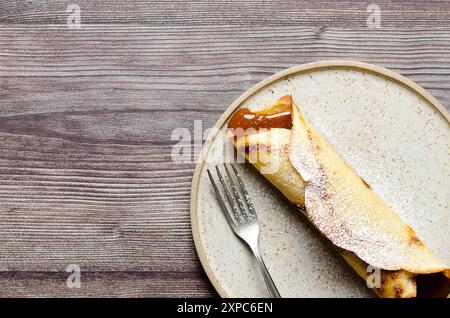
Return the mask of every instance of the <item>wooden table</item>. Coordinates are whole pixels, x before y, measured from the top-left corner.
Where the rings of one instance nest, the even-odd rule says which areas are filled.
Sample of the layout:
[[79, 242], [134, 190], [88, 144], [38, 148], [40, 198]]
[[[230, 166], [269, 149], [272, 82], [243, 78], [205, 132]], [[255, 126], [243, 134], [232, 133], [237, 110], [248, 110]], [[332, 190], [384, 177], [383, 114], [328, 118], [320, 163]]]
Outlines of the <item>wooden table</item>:
[[[191, 234], [189, 213], [190, 187], [195, 163], [175, 164], [171, 159], [173, 129], [183, 127], [193, 130], [194, 120], [202, 120], [204, 130], [212, 126], [226, 107], [245, 90], [265, 77], [290, 66], [325, 59], [351, 59], [377, 64], [394, 70], [412, 79], [432, 93], [447, 109], [450, 105], [450, 1], [376, 1], [381, 10], [381, 28], [367, 28], [368, 1], [197, 1], [193, 2], [132, 0], [16, 1], [0, 0], [0, 296], [216, 296], [197, 258]], [[81, 29], [67, 28], [67, 5], [75, 3], [81, 8]], [[81, 267], [81, 288], [67, 288], [68, 268], [71, 263]]]

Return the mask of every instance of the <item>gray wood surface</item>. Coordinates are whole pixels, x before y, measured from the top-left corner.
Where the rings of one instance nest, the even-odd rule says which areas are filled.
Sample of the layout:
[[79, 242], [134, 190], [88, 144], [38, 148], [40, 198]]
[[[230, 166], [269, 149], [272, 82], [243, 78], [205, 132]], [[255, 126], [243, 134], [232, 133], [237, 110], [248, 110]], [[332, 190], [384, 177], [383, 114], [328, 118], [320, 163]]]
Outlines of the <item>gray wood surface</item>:
[[[279, 70], [307, 62], [328, 59], [352, 59], [381, 65], [408, 77], [427, 89], [448, 109], [450, 105], [450, 1], [377, 1], [382, 10], [381, 29], [369, 29], [366, 25], [368, 1], [155, 1], [12, 1], [0, 0], [0, 296], [216, 296], [198, 261], [191, 235], [189, 213], [190, 188], [194, 164], [176, 164], [171, 161], [172, 130], [179, 127], [193, 128], [194, 120], [202, 120], [205, 129], [213, 125], [227, 106], [250, 86]], [[82, 29], [67, 29], [66, 6], [76, 2], [81, 8]], [[81, 289], [67, 287], [65, 267], [69, 264], [81, 265]]]

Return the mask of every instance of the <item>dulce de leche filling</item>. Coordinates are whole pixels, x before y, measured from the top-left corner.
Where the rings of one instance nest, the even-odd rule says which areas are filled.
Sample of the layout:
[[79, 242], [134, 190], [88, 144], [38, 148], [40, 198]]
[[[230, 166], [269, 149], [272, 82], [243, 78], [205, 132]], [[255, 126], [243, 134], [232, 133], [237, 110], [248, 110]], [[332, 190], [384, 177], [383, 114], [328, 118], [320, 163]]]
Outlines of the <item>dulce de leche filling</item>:
[[271, 114], [266, 114], [258, 112], [253, 112], [246, 108], [244, 108], [236, 111], [231, 118], [228, 125], [228, 128], [233, 129], [237, 129], [239, 128], [244, 130], [253, 129], [283, 128], [290, 129], [292, 128], [291, 112], [289, 111]]
[[279, 128], [292, 129], [292, 117], [291, 119], [292, 107], [290, 96], [285, 96], [277, 101], [276, 103], [269, 107], [257, 112], [253, 112], [247, 108], [238, 109], [232, 116], [228, 124], [228, 128], [234, 130], [240, 129], [244, 131], [275, 128]]

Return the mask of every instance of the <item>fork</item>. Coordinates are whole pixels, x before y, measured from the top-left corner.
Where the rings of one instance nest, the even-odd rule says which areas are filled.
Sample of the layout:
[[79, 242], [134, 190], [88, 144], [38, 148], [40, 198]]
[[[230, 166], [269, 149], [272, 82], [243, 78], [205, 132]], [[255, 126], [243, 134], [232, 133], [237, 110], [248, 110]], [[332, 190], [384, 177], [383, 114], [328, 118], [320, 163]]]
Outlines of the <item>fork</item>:
[[208, 176], [215, 192], [220, 205], [225, 216], [234, 233], [240, 238], [249, 246], [255, 257], [259, 266], [270, 295], [273, 298], [281, 298], [279, 293], [264, 262], [259, 250], [259, 234], [260, 230], [254, 206], [241, 178], [235, 166], [231, 163], [229, 164], [231, 167], [240, 189], [244, 200], [245, 206], [227, 164], [223, 163], [231, 188], [231, 193], [221, 173], [218, 166], [215, 167], [218, 178], [221, 184], [227, 200], [232, 212], [228, 208], [209, 169], [207, 169]]

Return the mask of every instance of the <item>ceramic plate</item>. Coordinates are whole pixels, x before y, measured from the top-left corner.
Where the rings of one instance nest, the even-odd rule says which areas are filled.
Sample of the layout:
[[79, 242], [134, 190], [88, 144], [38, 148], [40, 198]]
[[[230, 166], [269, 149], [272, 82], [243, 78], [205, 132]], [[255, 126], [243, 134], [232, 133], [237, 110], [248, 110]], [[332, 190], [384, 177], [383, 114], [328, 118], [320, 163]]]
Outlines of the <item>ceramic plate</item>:
[[[255, 260], [247, 248], [232, 232], [223, 215], [205, 171], [216, 163], [230, 160], [233, 148], [223, 134], [227, 120], [236, 108], [245, 107], [255, 110], [265, 107], [284, 95], [291, 94], [308, 120], [334, 146], [336, 150], [379, 195], [398, 212], [401, 216], [445, 263], [450, 263], [450, 249], [448, 244], [450, 183], [449, 155], [450, 143], [449, 114], [431, 95], [411, 81], [389, 70], [363, 63], [344, 61], [325, 61], [298, 66], [278, 73], [251, 88], [234, 102], [220, 119], [205, 145], [195, 171], [191, 201], [191, 216], [194, 239], [201, 262], [209, 278], [220, 295], [224, 297], [267, 297], [267, 291]], [[295, 211], [277, 191], [248, 164], [238, 164], [242, 176], [255, 205], [261, 227], [260, 246], [269, 270], [283, 297], [371, 297], [375, 295], [302, 215]]]

